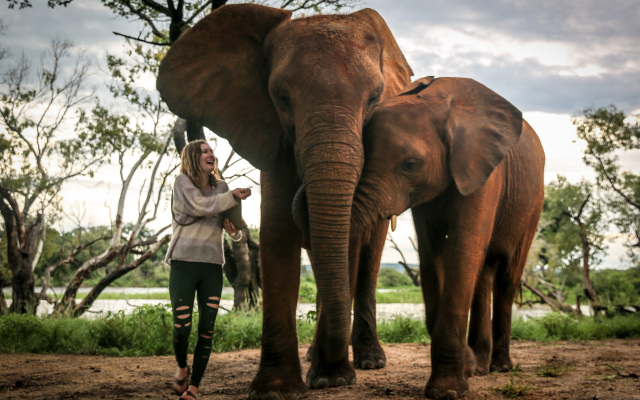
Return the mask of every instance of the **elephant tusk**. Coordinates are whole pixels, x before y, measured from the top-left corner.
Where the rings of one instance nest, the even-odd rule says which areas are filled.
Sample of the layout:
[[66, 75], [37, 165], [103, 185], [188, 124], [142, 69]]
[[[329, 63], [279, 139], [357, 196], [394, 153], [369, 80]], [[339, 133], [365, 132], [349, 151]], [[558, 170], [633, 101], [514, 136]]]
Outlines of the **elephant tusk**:
[[396, 228], [397, 224], [397, 215], [393, 215], [391, 218], [391, 231], [394, 232]]

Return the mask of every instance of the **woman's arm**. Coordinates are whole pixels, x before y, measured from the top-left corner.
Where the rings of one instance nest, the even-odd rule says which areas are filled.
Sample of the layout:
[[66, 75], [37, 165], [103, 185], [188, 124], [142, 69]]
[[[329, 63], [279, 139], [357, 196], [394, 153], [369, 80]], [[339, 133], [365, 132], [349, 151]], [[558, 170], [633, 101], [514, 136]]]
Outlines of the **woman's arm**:
[[173, 212], [180, 213], [195, 217], [209, 217], [217, 215], [231, 208], [237, 204], [232, 192], [228, 191], [214, 196], [204, 196], [201, 192], [191, 181], [186, 175], [179, 175], [176, 179], [174, 186], [174, 191]]

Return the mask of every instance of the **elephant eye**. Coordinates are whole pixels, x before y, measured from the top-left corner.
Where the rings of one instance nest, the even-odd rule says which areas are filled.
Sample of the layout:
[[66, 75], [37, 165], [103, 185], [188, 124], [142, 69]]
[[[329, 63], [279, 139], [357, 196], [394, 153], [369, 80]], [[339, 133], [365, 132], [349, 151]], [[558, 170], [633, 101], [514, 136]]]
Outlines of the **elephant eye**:
[[376, 106], [380, 101], [382, 95], [383, 89], [384, 88], [380, 87], [374, 91], [371, 95], [368, 100], [367, 105], [368, 108], [372, 108]]
[[378, 104], [380, 100], [380, 96], [379, 95], [375, 95], [375, 96], [370, 97], [367, 104], [368, 107], [373, 107]]
[[420, 160], [416, 159], [407, 159], [402, 163], [401, 168], [403, 172], [408, 173], [412, 173], [419, 169], [421, 167], [422, 163]]
[[279, 92], [275, 97], [279, 107], [282, 110], [286, 112], [290, 112], [292, 109], [292, 103], [290, 98], [287, 93], [283, 92]]

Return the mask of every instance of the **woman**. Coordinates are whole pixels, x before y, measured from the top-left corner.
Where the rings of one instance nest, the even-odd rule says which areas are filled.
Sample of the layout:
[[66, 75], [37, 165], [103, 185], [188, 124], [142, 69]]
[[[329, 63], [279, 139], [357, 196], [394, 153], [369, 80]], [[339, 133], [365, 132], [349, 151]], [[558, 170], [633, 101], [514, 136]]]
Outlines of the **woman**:
[[[169, 289], [173, 313], [174, 326], [173, 331], [173, 346], [178, 367], [173, 385], [174, 390], [181, 395], [181, 399], [195, 399], [201, 379], [205, 371], [211, 351], [212, 337], [222, 289], [222, 267], [224, 263], [223, 244], [223, 227], [234, 241], [240, 240], [242, 233], [228, 219], [222, 220], [221, 213], [231, 208], [251, 195], [251, 189], [235, 189], [230, 192], [226, 182], [219, 179], [217, 160], [209, 144], [204, 139], [189, 143], [183, 150], [181, 156], [181, 173], [175, 180], [172, 202], [173, 235], [165, 260], [171, 265]], [[193, 358], [193, 371], [187, 365], [188, 340], [191, 329], [193, 306], [196, 293], [199, 307], [198, 338]]]

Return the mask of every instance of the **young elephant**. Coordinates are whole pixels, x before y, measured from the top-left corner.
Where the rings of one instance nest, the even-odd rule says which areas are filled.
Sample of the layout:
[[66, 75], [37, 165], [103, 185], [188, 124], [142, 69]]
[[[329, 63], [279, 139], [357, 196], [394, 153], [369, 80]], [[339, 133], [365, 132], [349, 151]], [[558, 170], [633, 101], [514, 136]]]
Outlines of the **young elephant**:
[[[463, 396], [468, 390], [466, 376], [475, 373], [487, 373], [489, 369], [504, 371], [510, 369], [509, 341], [511, 329], [511, 308], [542, 208], [544, 193], [543, 173], [545, 156], [538, 137], [514, 106], [488, 88], [470, 79], [454, 78], [423, 78], [408, 86], [402, 94], [379, 104], [364, 134], [365, 167], [356, 193], [352, 218], [354, 229], [361, 229], [378, 221], [391, 218], [411, 207], [418, 240], [421, 277], [428, 330], [431, 337], [432, 373], [425, 390], [426, 396], [432, 398], [455, 398]], [[467, 323], [470, 310], [471, 318], [468, 342], [474, 353], [469, 352], [466, 342]], [[493, 322], [490, 301], [493, 293]]]

